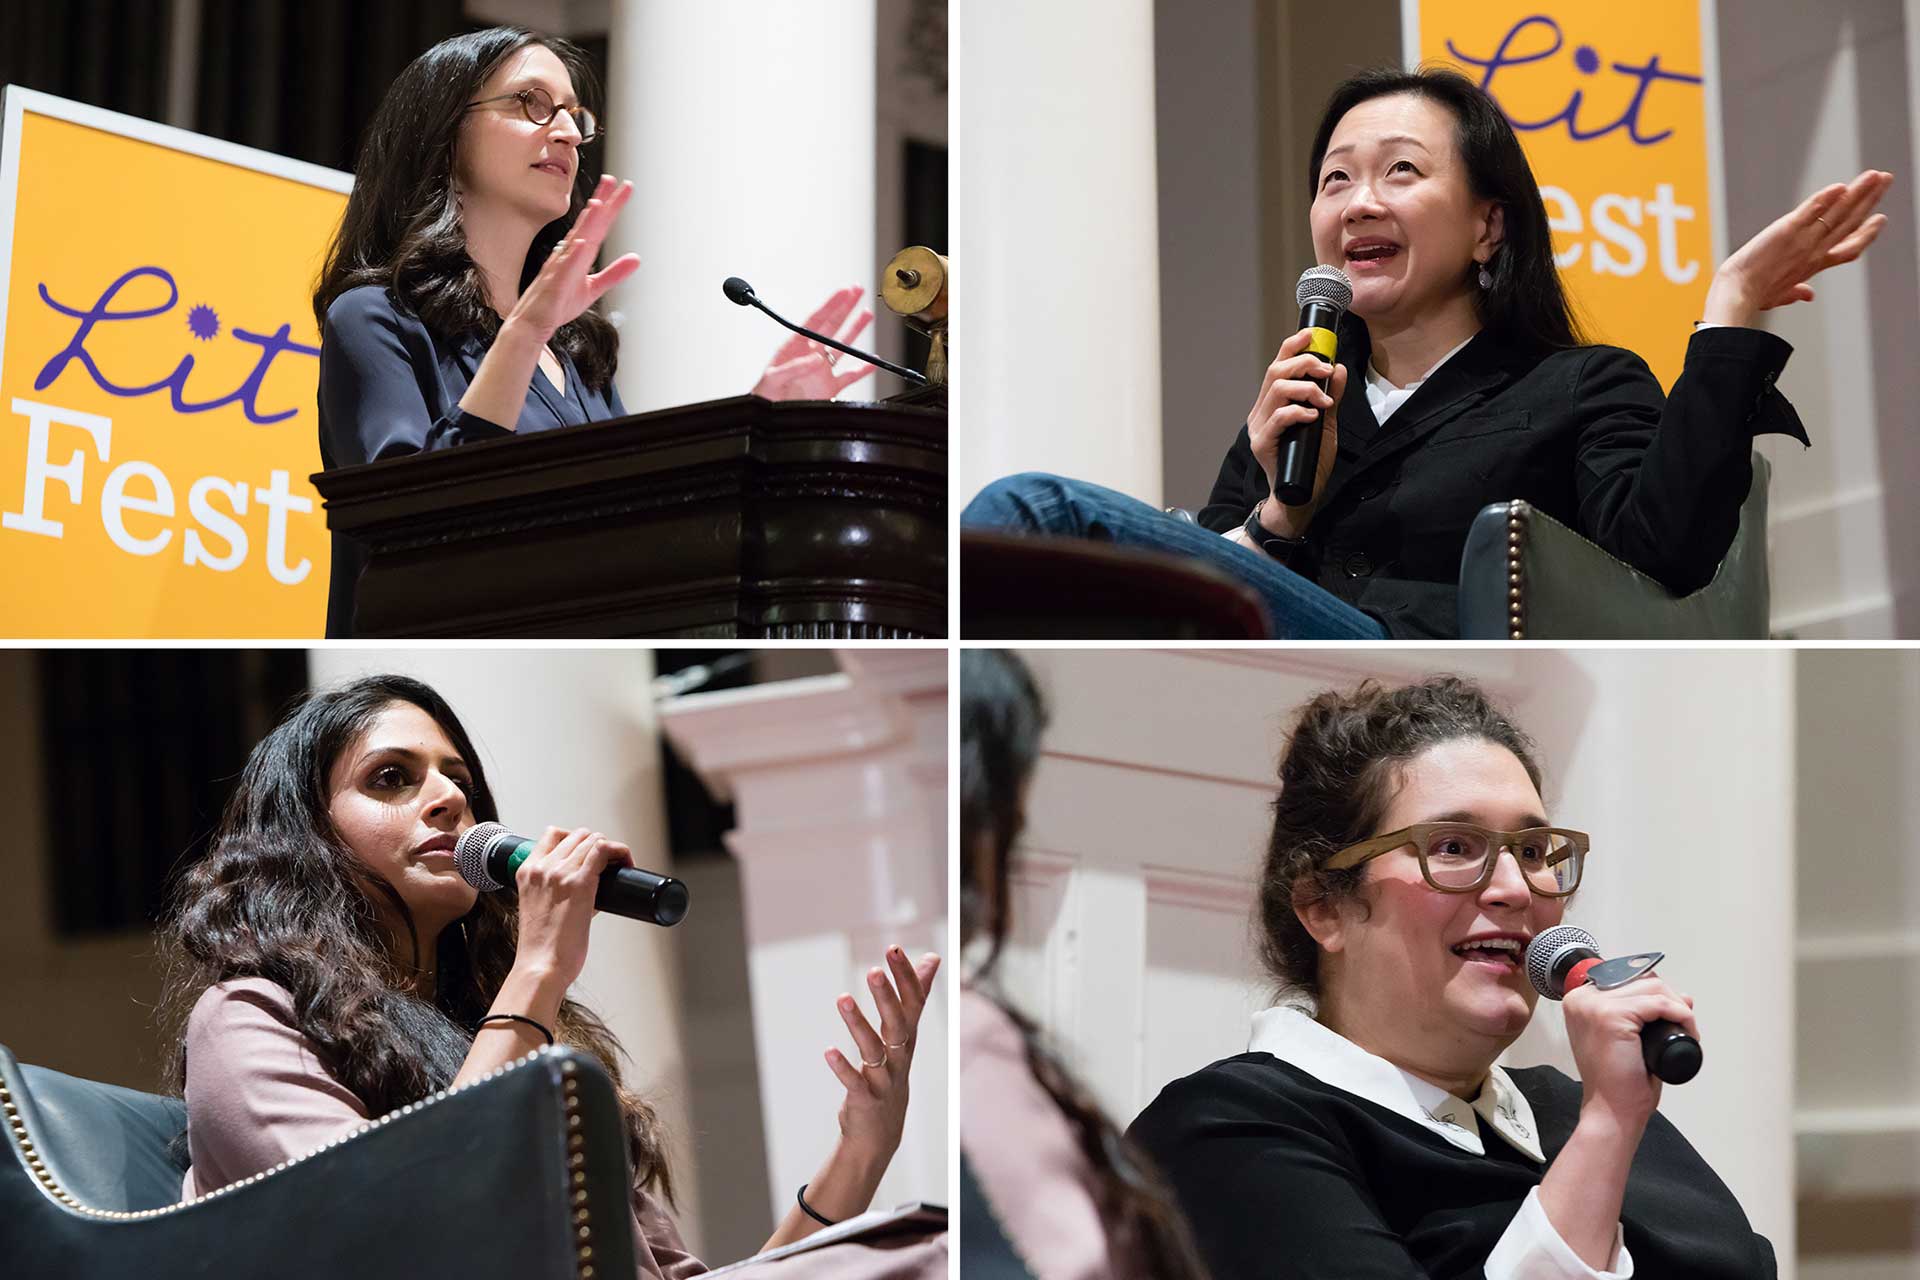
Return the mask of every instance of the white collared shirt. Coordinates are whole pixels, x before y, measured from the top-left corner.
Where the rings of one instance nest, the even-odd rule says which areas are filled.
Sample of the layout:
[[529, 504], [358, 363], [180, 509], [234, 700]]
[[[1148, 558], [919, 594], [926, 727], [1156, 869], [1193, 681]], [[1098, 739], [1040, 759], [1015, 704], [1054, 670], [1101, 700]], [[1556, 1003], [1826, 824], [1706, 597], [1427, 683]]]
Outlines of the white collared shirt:
[[1366, 394], [1376, 422], [1383, 426], [1394, 411], [1403, 404], [1450, 359], [1472, 341], [1472, 335], [1445, 354], [1420, 379], [1401, 387], [1396, 386], [1379, 374], [1370, 360], [1366, 370]]
[[[1469, 1103], [1365, 1050], [1317, 1022], [1305, 1004], [1284, 1004], [1255, 1014], [1248, 1049], [1269, 1054], [1333, 1087], [1401, 1115], [1464, 1151], [1485, 1156], [1485, 1149], [1474, 1119], [1476, 1114], [1492, 1132], [1538, 1165], [1545, 1163], [1530, 1102], [1500, 1067], [1494, 1066], [1478, 1097]], [[1537, 1187], [1530, 1191], [1486, 1262], [1485, 1280], [1630, 1280], [1634, 1268], [1620, 1228], [1616, 1226], [1614, 1271], [1597, 1271], [1582, 1262], [1555, 1229], [1539, 1203]]]

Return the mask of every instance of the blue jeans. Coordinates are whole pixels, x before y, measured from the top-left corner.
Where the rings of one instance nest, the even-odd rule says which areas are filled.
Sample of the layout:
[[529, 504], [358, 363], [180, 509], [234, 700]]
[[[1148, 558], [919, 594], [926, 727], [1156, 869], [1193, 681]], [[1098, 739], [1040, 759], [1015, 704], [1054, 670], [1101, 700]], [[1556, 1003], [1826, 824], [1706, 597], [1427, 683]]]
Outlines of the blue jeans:
[[1037, 533], [1104, 541], [1192, 557], [1251, 588], [1264, 602], [1276, 637], [1286, 639], [1386, 639], [1388, 634], [1378, 621], [1265, 555], [1126, 495], [1091, 483], [1032, 471], [1001, 479], [984, 488], [961, 513], [961, 527]]

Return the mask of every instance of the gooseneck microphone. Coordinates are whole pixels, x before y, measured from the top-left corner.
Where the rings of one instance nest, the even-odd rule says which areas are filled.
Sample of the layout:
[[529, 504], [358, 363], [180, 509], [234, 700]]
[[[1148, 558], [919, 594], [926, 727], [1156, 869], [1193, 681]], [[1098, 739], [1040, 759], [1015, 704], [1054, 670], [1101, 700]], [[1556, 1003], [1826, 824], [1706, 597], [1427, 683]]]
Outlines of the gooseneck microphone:
[[[1558, 925], [1535, 935], [1525, 954], [1529, 980], [1539, 994], [1556, 1001], [1585, 983], [1608, 990], [1648, 974], [1665, 954], [1652, 951], [1603, 961], [1594, 935], [1572, 925]], [[1663, 1019], [1649, 1022], [1640, 1029], [1647, 1072], [1670, 1084], [1683, 1084], [1696, 1076], [1704, 1060], [1700, 1043], [1674, 1023]]]
[[[686, 886], [676, 879], [629, 867], [615, 867], [603, 871], [595, 898], [596, 909], [662, 926], [672, 926], [685, 917], [691, 900]], [[478, 823], [459, 838], [454, 853], [462, 878], [481, 891], [515, 890], [515, 873], [532, 851], [536, 841], [514, 833], [498, 823]]]
[[859, 351], [832, 338], [792, 323], [779, 315], [759, 300], [752, 286], [741, 277], [728, 277], [722, 285], [726, 298], [738, 305], [757, 308], [783, 326], [794, 332], [920, 385], [929, 385], [929, 379], [921, 373], [893, 364], [875, 355]]
[[[1309, 379], [1324, 392], [1328, 389], [1337, 355], [1337, 331], [1340, 319], [1352, 301], [1352, 284], [1344, 272], [1337, 267], [1321, 265], [1307, 269], [1298, 280], [1295, 297], [1300, 308], [1300, 328], [1313, 330], [1307, 350], [1326, 362], [1326, 375]], [[1323, 414], [1316, 408], [1312, 420], [1291, 425], [1280, 434], [1274, 493], [1283, 505], [1298, 506], [1311, 502], [1323, 430]]]

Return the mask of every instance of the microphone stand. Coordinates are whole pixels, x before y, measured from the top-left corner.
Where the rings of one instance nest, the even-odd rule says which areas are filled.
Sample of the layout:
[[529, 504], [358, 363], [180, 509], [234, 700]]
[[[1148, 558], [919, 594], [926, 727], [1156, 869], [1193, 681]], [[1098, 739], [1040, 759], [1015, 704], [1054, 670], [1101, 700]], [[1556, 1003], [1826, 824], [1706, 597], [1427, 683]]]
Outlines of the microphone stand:
[[927, 377], [920, 373], [894, 364], [874, 355], [862, 352], [834, 339], [792, 323], [775, 312], [758, 299], [751, 285], [739, 277], [730, 277], [724, 282], [723, 289], [728, 299], [739, 305], [757, 308], [781, 325], [794, 332], [922, 386], [930, 385]]

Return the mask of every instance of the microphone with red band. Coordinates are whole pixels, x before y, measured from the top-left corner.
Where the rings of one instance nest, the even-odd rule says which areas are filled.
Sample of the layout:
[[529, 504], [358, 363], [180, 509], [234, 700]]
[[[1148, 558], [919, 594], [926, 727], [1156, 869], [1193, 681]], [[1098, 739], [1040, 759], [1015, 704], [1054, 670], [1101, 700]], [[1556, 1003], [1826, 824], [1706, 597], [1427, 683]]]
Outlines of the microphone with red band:
[[[1541, 995], [1557, 1001], [1584, 983], [1608, 990], [1649, 974], [1665, 953], [1649, 952], [1606, 960], [1601, 957], [1596, 938], [1576, 926], [1559, 925], [1537, 934], [1527, 948], [1526, 965], [1530, 982]], [[1686, 1083], [1697, 1074], [1704, 1060], [1700, 1043], [1675, 1023], [1663, 1019], [1651, 1021], [1641, 1028], [1643, 1054], [1649, 1073], [1670, 1084]]]
[[[610, 867], [602, 873], [594, 901], [596, 909], [662, 926], [676, 925], [688, 912], [690, 895], [682, 881], [631, 867]], [[535, 848], [535, 840], [514, 833], [497, 822], [478, 824], [460, 837], [453, 852], [463, 879], [480, 891], [516, 890], [515, 872]]]

